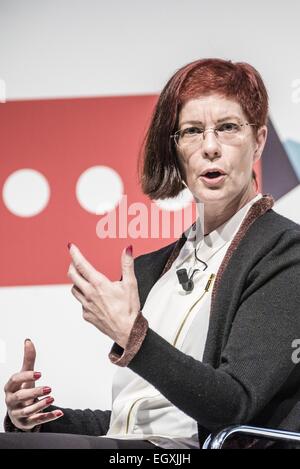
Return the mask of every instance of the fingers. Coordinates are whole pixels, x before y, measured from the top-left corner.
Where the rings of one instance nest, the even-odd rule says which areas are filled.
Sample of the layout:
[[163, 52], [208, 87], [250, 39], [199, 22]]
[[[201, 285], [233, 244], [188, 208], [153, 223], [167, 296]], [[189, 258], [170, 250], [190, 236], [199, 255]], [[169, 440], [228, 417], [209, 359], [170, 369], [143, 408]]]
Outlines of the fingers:
[[39, 387], [27, 389], [20, 389], [15, 392], [11, 393], [12, 392], [7, 392], [6, 397], [6, 405], [11, 409], [20, 407], [26, 405], [27, 401], [31, 403], [35, 401], [39, 398], [45, 397], [45, 396], [50, 394], [51, 388], [47, 386]]
[[33, 416], [28, 417], [27, 422], [28, 428], [32, 428], [37, 425], [43, 424], [57, 419], [63, 416], [64, 415], [62, 411], [60, 410], [53, 410], [55, 411], [34, 414]]
[[23, 384], [27, 385], [28, 388], [30, 386], [29, 385], [33, 383], [41, 377], [41, 373], [32, 371], [22, 371], [20, 372], [15, 374], [11, 376], [9, 380], [6, 384], [4, 388], [5, 393], [6, 392], [15, 392], [19, 389], [20, 389]]
[[10, 410], [10, 415], [11, 415], [13, 419], [17, 420], [22, 419], [26, 419], [34, 415], [34, 414], [41, 413], [44, 409], [48, 407], [54, 402], [54, 398], [49, 396], [37, 401], [33, 403], [33, 404], [22, 407], [18, 407], [11, 409]]
[[[59, 409], [54, 410], [49, 412], [41, 412], [39, 411], [27, 417], [25, 414], [22, 416], [16, 417], [13, 412], [9, 412], [10, 419], [16, 427], [22, 430], [29, 430], [33, 428], [38, 425], [42, 424], [58, 419], [64, 415], [63, 411]], [[49, 406], [49, 403], [43, 407], [45, 408]]]
[[[95, 285], [100, 282], [108, 281], [107, 277], [101, 273], [96, 270], [86, 259], [82, 254], [78, 248], [72, 243], [69, 248], [70, 254], [75, 268], [80, 275], [89, 282]], [[80, 289], [80, 286], [76, 284]]]
[[132, 253], [132, 244], [125, 249], [123, 251], [121, 257], [122, 279], [123, 283], [136, 283], [136, 279], [134, 271], [134, 259]]
[[88, 291], [89, 285], [89, 284], [86, 280], [76, 269], [73, 263], [71, 263], [69, 267], [68, 274], [68, 276], [77, 288], [77, 289], [81, 294]]
[[33, 370], [34, 368], [35, 361], [36, 357], [36, 351], [33, 343], [30, 339], [26, 339], [24, 343], [24, 351], [23, 364], [21, 370], [22, 371], [26, 371]]
[[86, 305], [86, 301], [85, 297], [79, 288], [75, 285], [72, 286], [71, 292], [73, 295], [83, 306]]
[[47, 386], [41, 387], [32, 387], [32, 383], [41, 377], [41, 373], [30, 370], [31, 371], [22, 371], [11, 376], [4, 389], [5, 393], [5, 400], [7, 407], [7, 411], [14, 425], [22, 430], [28, 430], [39, 424], [54, 420], [63, 416], [63, 411], [57, 410], [43, 413], [43, 410], [50, 406], [54, 402], [54, 398], [48, 395], [51, 393], [51, 388]]

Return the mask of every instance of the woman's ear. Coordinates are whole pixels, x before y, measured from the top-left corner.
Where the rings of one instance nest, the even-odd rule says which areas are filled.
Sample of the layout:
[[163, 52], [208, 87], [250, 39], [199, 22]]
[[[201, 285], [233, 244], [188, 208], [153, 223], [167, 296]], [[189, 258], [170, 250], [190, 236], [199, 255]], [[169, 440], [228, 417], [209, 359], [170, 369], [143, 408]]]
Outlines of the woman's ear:
[[255, 142], [256, 148], [254, 154], [254, 163], [258, 161], [261, 157], [267, 138], [268, 133], [268, 129], [266, 125], [259, 127], [255, 137]]

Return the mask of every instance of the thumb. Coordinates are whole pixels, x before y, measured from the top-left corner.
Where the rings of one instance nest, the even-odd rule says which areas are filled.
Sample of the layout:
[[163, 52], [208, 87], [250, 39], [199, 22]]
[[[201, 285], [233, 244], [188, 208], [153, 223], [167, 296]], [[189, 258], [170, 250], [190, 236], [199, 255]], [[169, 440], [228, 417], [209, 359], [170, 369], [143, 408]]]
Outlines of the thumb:
[[126, 283], [129, 282], [136, 281], [134, 270], [134, 259], [132, 253], [132, 245], [129, 246], [123, 250], [121, 258], [122, 276], [122, 281]]
[[29, 371], [34, 370], [35, 361], [36, 357], [36, 351], [33, 343], [30, 339], [26, 339], [24, 343], [24, 352], [23, 363], [21, 371]]

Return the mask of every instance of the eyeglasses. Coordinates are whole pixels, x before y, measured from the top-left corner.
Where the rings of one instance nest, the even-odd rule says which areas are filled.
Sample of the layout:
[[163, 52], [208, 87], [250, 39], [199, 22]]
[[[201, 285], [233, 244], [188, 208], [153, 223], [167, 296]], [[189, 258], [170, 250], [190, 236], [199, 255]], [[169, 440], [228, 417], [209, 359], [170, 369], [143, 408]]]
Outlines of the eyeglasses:
[[212, 131], [218, 139], [220, 143], [231, 143], [237, 141], [241, 137], [243, 130], [246, 126], [256, 126], [256, 124], [246, 122], [242, 124], [240, 124], [229, 122], [224, 122], [216, 126], [205, 129], [201, 127], [194, 126], [188, 127], [184, 129], [176, 131], [170, 138], [173, 138], [177, 146], [181, 149], [191, 149], [197, 146], [202, 143], [205, 138], [205, 132]]

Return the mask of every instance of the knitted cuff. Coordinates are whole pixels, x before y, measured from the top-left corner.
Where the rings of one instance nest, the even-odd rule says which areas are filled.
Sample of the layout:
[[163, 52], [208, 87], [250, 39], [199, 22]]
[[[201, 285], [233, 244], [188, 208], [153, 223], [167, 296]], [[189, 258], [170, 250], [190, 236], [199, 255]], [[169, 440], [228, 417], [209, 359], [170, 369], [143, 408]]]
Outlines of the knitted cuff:
[[148, 328], [148, 322], [145, 318], [140, 311], [135, 321], [133, 326], [127, 343], [124, 349], [115, 342], [109, 354], [109, 358], [111, 362], [119, 366], [124, 367], [128, 366], [130, 362], [139, 350], [143, 342], [147, 332]]

